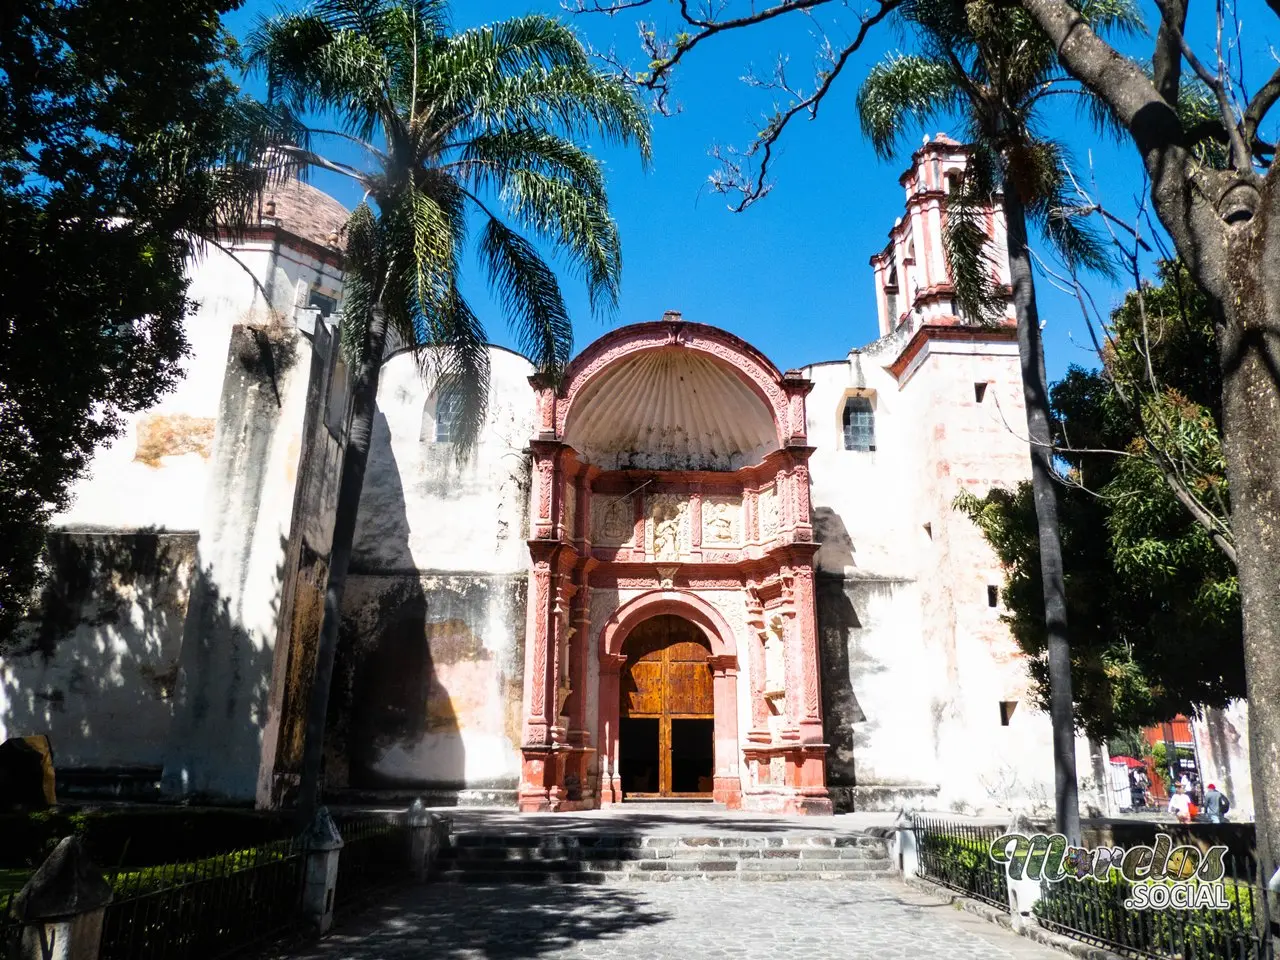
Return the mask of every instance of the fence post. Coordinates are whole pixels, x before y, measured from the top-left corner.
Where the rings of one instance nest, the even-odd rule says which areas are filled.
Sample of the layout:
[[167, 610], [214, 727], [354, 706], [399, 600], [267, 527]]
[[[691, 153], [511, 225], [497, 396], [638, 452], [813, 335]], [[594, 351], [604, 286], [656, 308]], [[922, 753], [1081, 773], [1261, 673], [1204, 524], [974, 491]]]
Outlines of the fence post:
[[410, 848], [409, 853], [411, 875], [417, 881], [424, 882], [430, 878], [441, 848], [446, 842], [451, 821], [427, 810], [420, 797], [410, 807], [407, 816]]
[[77, 837], [65, 837], [14, 898], [10, 909], [11, 913], [22, 925], [17, 956], [21, 960], [98, 960], [105, 908], [112, 898], [112, 888], [91, 860]]
[[[1037, 924], [1032, 910], [1041, 897], [1041, 882], [1037, 879], [1031, 879], [1023, 875], [1021, 879], [1016, 880], [1010, 877], [1006, 881], [1011, 919], [1014, 930], [1020, 932]], [[1008, 834], [1020, 834], [1029, 837], [1039, 832], [1024, 814], [1015, 814], [1004, 832]]]
[[903, 877], [915, 876], [918, 872], [918, 857], [914, 826], [914, 815], [904, 809], [900, 813], [894, 825], [893, 853], [896, 866]]
[[302, 907], [305, 921], [310, 932], [315, 936], [323, 936], [332, 926], [334, 901], [340, 852], [344, 843], [326, 807], [317, 808], [314, 820], [304, 835], [306, 862]]

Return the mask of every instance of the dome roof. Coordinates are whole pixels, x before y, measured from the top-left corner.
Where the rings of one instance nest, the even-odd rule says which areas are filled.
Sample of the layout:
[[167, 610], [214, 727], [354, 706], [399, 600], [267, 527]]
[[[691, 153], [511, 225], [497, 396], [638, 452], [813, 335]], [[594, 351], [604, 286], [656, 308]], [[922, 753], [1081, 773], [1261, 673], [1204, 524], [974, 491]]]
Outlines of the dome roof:
[[711, 356], [679, 346], [647, 350], [625, 358], [597, 375], [572, 407], [563, 438], [589, 462], [607, 469], [709, 470], [733, 470], [760, 462], [766, 454], [780, 447], [770, 407], [736, 372]]
[[309, 184], [291, 178], [271, 187], [264, 193], [262, 207], [264, 217], [269, 223], [272, 219], [282, 230], [323, 247], [333, 246], [330, 237], [344, 226], [351, 212], [329, 195]]

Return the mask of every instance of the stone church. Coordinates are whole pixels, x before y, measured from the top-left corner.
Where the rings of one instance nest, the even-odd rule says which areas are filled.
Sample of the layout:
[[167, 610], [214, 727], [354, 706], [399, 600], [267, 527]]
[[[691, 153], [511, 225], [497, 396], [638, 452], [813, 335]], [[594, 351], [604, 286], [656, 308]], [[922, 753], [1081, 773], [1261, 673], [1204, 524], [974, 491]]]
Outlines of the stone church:
[[[433, 804], [488, 803], [537, 812], [677, 797], [772, 814], [920, 806], [972, 812], [1051, 804], [1053, 771], [1048, 718], [1029, 701], [1026, 666], [1000, 618], [1002, 570], [975, 526], [951, 506], [957, 493], [1014, 485], [1030, 474], [1014, 324], [975, 326], [957, 318], [940, 240], [948, 186], [966, 167], [965, 148], [941, 135], [919, 148], [900, 182], [906, 208], [871, 261], [881, 337], [838, 358], [783, 372], [751, 343], [675, 312], [612, 330], [580, 351], [557, 388], [541, 382], [524, 356], [494, 346], [487, 428], [473, 457], [460, 463], [451, 440], [459, 408], [448, 384], [427, 381], [407, 350], [386, 359], [344, 611], [326, 742], [326, 791], [339, 799], [423, 795]], [[186, 379], [95, 458], [50, 541], [51, 579], [16, 648], [0, 660], [0, 735], [49, 734], [63, 795], [210, 799], [277, 807], [296, 787], [348, 414], [346, 369], [336, 345], [342, 298], [341, 205], [310, 186], [291, 183], [264, 200], [259, 226], [229, 254], [213, 249], [193, 265]], [[993, 261], [1007, 280], [1001, 214], [987, 215]]]

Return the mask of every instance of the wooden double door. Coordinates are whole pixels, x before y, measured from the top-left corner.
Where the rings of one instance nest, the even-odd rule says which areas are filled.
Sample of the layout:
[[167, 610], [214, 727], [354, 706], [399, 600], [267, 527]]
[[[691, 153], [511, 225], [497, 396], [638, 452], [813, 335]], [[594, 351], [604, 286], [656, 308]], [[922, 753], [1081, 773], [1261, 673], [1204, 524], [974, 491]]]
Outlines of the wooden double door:
[[676, 615], [659, 615], [635, 627], [622, 647], [627, 659], [620, 676], [619, 772], [624, 798], [710, 798], [712, 791], [714, 767], [714, 697], [709, 643], [696, 625]]

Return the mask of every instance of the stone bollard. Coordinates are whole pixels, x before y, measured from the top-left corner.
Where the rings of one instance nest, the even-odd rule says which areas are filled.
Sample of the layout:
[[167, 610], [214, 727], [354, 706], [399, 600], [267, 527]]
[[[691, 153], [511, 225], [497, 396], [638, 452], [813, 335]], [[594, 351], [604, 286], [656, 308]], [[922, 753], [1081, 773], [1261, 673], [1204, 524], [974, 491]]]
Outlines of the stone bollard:
[[894, 827], [892, 846], [893, 861], [903, 878], [918, 875], [918, 859], [913, 815], [905, 809], [900, 812]]
[[410, 867], [413, 878], [421, 883], [430, 879], [442, 847], [447, 844], [452, 821], [427, 810], [420, 797], [414, 801], [407, 814], [410, 839]]
[[10, 912], [22, 925], [17, 955], [22, 960], [98, 960], [105, 907], [112, 900], [113, 891], [99, 869], [93, 864], [79, 839], [73, 836], [64, 838], [12, 901]]
[[334, 902], [340, 852], [344, 843], [326, 807], [320, 807], [311, 825], [303, 836], [306, 849], [306, 863], [302, 907], [308, 932], [315, 937], [323, 936], [332, 927]]
[[[1014, 930], [1020, 932], [1038, 925], [1032, 910], [1041, 896], [1041, 881], [1024, 877], [1018, 880], [1008, 878], [1007, 887], [1011, 921]], [[1030, 837], [1038, 831], [1025, 814], [1015, 813], [1005, 831], [1006, 834], [1020, 834]]]

